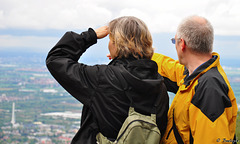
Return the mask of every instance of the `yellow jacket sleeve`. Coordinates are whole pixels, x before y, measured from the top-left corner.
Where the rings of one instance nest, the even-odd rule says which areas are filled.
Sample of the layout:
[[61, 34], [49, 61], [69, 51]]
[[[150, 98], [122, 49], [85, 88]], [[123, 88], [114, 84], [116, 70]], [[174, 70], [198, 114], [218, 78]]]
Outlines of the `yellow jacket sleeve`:
[[176, 82], [178, 86], [180, 85], [180, 81], [182, 80], [184, 76], [183, 74], [184, 70], [184, 66], [180, 64], [178, 60], [175, 60], [171, 58], [161, 54], [155, 53], [153, 54], [152, 60], [156, 62], [158, 66], [158, 71], [160, 75], [169, 79], [174, 82]]

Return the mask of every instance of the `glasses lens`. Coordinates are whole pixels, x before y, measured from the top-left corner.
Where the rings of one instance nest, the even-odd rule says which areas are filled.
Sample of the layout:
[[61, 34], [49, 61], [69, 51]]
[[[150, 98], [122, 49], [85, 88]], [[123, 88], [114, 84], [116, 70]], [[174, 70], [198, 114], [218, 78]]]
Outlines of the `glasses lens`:
[[172, 38], [171, 40], [174, 45], [175, 43], [175, 38]]

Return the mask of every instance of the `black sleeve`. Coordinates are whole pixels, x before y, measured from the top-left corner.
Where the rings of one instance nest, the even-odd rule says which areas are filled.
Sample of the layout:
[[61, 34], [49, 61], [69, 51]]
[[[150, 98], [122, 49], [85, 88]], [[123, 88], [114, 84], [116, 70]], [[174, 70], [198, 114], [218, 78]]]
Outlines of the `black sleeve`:
[[166, 77], [164, 77], [164, 84], [166, 85], [167, 89], [167, 91], [172, 92], [176, 94], [179, 88], [179, 87], [176, 82], [171, 81], [171, 80]]
[[89, 47], [97, 42], [97, 38], [96, 34], [93, 29], [90, 28], [89, 30], [80, 34], [80, 35], [76, 33], [72, 32], [67, 32], [60, 40], [50, 51], [46, 59], [46, 63], [47, 67], [54, 78], [58, 81], [61, 86], [65, 89], [74, 97], [82, 103], [88, 105], [90, 101], [93, 90], [97, 84], [98, 66], [88, 66], [77, 62], [80, 57], [86, 50]]

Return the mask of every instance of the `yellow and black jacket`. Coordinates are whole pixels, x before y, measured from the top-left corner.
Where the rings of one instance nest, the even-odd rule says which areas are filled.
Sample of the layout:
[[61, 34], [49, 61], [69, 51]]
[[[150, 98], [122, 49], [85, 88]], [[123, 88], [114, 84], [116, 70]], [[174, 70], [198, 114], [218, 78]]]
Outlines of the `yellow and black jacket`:
[[176, 93], [168, 113], [168, 122], [166, 131], [162, 139], [162, 143], [167, 144], [180, 143], [189, 144], [187, 143], [202, 144], [222, 143], [234, 141], [235, 129], [236, 128], [237, 106], [236, 99], [233, 92], [226, 75], [219, 62], [220, 57], [217, 53], [213, 53], [213, 58], [199, 66], [190, 76], [187, 69], [187, 68], [180, 64], [179, 64], [178, 60], [174, 60], [166, 56], [155, 53], [152, 59], [157, 62], [159, 72], [165, 79], [165, 83], [169, 91]]

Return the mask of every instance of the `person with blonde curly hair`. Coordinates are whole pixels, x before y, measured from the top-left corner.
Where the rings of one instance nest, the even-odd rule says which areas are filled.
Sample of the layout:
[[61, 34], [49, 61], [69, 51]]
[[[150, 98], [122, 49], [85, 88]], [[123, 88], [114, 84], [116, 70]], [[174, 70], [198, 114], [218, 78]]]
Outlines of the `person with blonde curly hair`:
[[[138, 59], [146, 58], [150, 60], [153, 54], [152, 41], [152, 36], [144, 22], [134, 17], [121, 17], [110, 22], [109, 25], [110, 34], [109, 35], [111, 41], [115, 44], [116, 44], [116, 49], [117, 47], [116, 53], [119, 58], [125, 57], [125, 58], [130, 56], [128, 55], [131, 55]], [[116, 56], [112, 56], [113, 58]], [[128, 25], [128, 27], [125, 26]]]
[[[141, 20], [135, 17], [130, 16], [126, 16], [112, 20], [108, 26], [104, 26], [94, 30], [90, 28], [86, 31], [80, 34], [73, 32], [67, 32], [55, 46], [50, 51], [46, 60], [47, 67], [53, 76], [61, 85], [65, 89], [83, 105], [81, 120], [81, 126], [71, 143], [91, 144], [96, 143], [96, 136], [99, 132], [112, 141], [116, 139], [119, 131], [123, 123], [128, 115], [129, 107], [133, 106], [135, 111], [149, 116], [154, 108], [156, 111], [156, 122], [161, 134], [164, 134], [167, 122], [167, 113], [169, 106], [169, 99], [166, 88], [164, 84], [162, 76], [158, 72], [157, 63], [151, 60], [154, 51], [152, 47], [152, 37], [145, 23]], [[81, 55], [91, 46], [96, 43], [98, 39], [105, 38], [109, 34], [109, 47], [110, 56], [113, 60], [107, 65], [98, 65], [90, 66], [78, 62]]]

